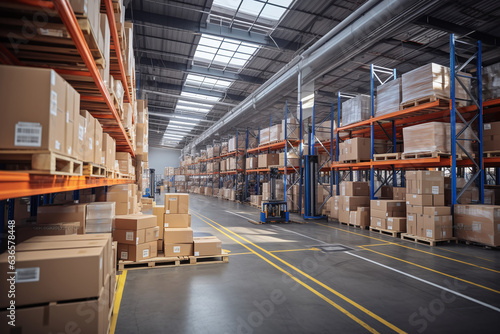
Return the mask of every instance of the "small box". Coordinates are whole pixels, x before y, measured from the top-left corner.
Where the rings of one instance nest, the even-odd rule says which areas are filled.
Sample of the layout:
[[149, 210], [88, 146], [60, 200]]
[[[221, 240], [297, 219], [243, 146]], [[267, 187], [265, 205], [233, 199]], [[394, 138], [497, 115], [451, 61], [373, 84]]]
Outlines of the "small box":
[[387, 229], [386, 220], [387, 219], [375, 217], [370, 217], [370, 226], [374, 228], [381, 229]]
[[194, 244], [192, 243], [170, 243], [165, 241], [164, 244], [164, 255], [167, 256], [193, 256], [194, 252]]
[[129, 261], [139, 261], [157, 256], [157, 241], [153, 241], [151, 242], [135, 245], [122, 244], [118, 243], [118, 255], [120, 260]]
[[401, 232], [406, 232], [406, 228], [407, 224], [406, 218], [398, 217], [391, 217], [387, 218], [387, 230], [389, 230]]
[[165, 243], [173, 243], [177, 244], [188, 243], [193, 243], [193, 230], [190, 228], [165, 228], [164, 231], [164, 237]]
[[406, 198], [407, 202], [406, 203], [410, 205], [421, 206], [432, 206], [433, 204], [433, 195], [425, 195], [411, 194], [407, 194]]
[[451, 215], [439, 216], [434, 216], [424, 215], [424, 233], [425, 233], [424, 237], [429, 238], [435, 240], [439, 240], [448, 239], [453, 236], [453, 228], [452, 217]]
[[193, 238], [194, 246], [194, 256], [203, 256], [218, 255], [222, 253], [221, 242], [217, 237], [211, 236], [213, 237], [201, 237]]
[[189, 194], [175, 193], [177, 194], [165, 194], [165, 214], [188, 214], [189, 208]]
[[166, 228], [186, 228], [191, 226], [191, 215], [189, 214], [164, 214], [163, 227]]
[[136, 230], [149, 228], [157, 226], [157, 220], [156, 216], [152, 215], [132, 214], [128, 215], [117, 215], [115, 218], [115, 225], [116, 229], [131, 230]]
[[343, 196], [370, 196], [370, 186], [368, 182], [361, 182], [345, 181], [340, 184], [340, 195]]

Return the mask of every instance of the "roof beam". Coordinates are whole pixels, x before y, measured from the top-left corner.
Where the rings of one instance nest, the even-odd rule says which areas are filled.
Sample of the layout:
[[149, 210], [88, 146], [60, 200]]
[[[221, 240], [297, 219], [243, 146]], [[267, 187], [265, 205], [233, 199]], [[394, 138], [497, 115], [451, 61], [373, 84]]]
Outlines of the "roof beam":
[[224, 79], [239, 81], [255, 84], [261, 84], [265, 82], [263, 79], [256, 77], [234, 73], [235, 72], [224, 71], [195, 65], [189, 66], [186, 64], [176, 62], [164, 61], [163, 60], [146, 57], [140, 57], [138, 63], [142, 66], [147, 66], [157, 68], [161, 68], [169, 70], [175, 70], [187, 73], [216, 77]]
[[290, 45], [290, 41], [282, 39], [276, 38], [271, 39], [266, 35], [239, 29], [226, 27], [211, 23], [205, 23], [205, 28], [199, 22], [151, 13], [138, 10], [133, 10], [133, 16], [130, 8], [126, 10], [126, 17], [129, 21], [131, 19], [135, 23], [141, 23], [145, 25], [151, 24], [167, 28], [171, 28], [191, 31], [202, 34], [203, 33], [221, 37], [225, 37], [250, 43], [252, 43], [271, 48], [293, 51], [294, 52], [301, 47], [301, 44], [297, 43]]
[[423, 16], [415, 21], [416, 24], [450, 33], [454, 33], [462, 35], [466, 35], [474, 39], [479, 40], [486, 45], [496, 46], [500, 46], [500, 38], [496, 37], [495, 36], [456, 24], [433, 17], [429, 16]]

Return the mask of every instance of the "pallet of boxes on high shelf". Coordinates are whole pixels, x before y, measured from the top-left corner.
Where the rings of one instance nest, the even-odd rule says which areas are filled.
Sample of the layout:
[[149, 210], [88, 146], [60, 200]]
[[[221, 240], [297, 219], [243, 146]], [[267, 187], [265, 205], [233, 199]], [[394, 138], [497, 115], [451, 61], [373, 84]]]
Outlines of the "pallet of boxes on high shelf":
[[141, 267], [192, 265], [200, 262], [221, 263], [228, 262], [228, 256], [222, 250], [221, 241], [214, 236], [202, 237], [194, 237], [193, 230], [191, 226], [191, 214], [189, 214], [189, 194], [177, 193], [173, 194], [165, 194], [165, 205], [153, 205], [153, 215], [125, 215], [116, 217], [116, 228], [113, 234], [114, 238], [118, 243], [119, 270]]

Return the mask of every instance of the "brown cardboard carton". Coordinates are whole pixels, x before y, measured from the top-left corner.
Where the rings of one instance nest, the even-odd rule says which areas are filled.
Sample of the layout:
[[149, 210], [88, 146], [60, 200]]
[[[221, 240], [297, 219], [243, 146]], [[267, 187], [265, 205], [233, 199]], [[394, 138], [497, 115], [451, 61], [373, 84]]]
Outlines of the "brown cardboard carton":
[[76, 93], [79, 100], [79, 94], [73, 89], [71, 85], [66, 84], [66, 100], [64, 114], [65, 112], [65, 136], [64, 143], [65, 141], [64, 153], [71, 157], [75, 157], [75, 144], [74, 140], [75, 118], [77, 115], [74, 109], [75, 104], [74, 102]]
[[381, 229], [387, 229], [387, 224], [386, 219], [382, 218], [372, 217], [370, 217], [370, 226], [374, 228]]
[[116, 215], [127, 215], [131, 212], [130, 204], [127, 200], [127, 202], [114, 202], [116, 203], [115, 210]]
[[370, 196], [341, 196], [342, 202], [341, 207], [339, 211], [339, 221], [341, 222], [348, 223], [350, 219], [350, 211], [356, 211], [358, 207], [369, 207], [370, 203]]
[[119, 172], [125, 174], [129, 174], [133, 173], [132, 157], [131, 157], [130, 153], [126, 152], [116, 152], [116, 160], [118, 161], [119, 167]]
[[433, 201], [433, 206], [444, 206], [445, 204], [445, 195], [443, 194], [441, 195], [432, 195]]
[[406, 171], [407, 194], [428, 194], [439, 195], [444, 194], [444, 175], [442, 171]]
[[430, 239], [437, 240], [448, 239], [453, 236], [453, 229], [452, 216], [450, 215], [442, 216], [424, 215], [424, 229], [425, 237]]
[[407, 194], [407, 201], [406, 203], [410, 205], [421, 206], [432, 206], [433, 204], [433, 196], [431, 195], [423, 195], [411, 194]]
[[75, 158], [79, 160], [84, 160], [84, 151], [86, 142], [85, 139], [85, 126], [86, 118], [80, 115], [79, 110], [75, 116], [74, 127], [74, 144], [73, 151], [75, 154]]
[[191, 215], [189, 214], [165, 214], [164, 217], [164, 222], [163, 227], [168, 228], [186, 228], [191, 226]]
[[103, 131], [102, 126], [98, 120], [94, 119], [95, 123], [94, 124], [94, 163], [99, 164], [103, 164], [102, 159], [102, 149]]
[[370, 206], [371, 210], [376, 210], [380, 211], [385, 212], [387, 217], [404, 217], [406, 214], [406, 206], [404, 201], [392, 200], [371, 200]]
[[412, 205], [408, 205], [406, 206], [407, 210], [407, 213], [410, 214], [424, 214], [424, 207], [422, 206]]
[[185, 243], [192, 243], [193, 241], [193, 230], [190, 228], [165, 228], [164, 231], [164, 237], [165, 243], [174, 243], [178, 244]]
[[119, 215], [115, 216], [115, 229], [131, 230], [135, 230], [144, 229], [156, 226], [157, 222], [157, 217], [153, 215], [132, 214], [128, 215]]
[[259, 145], [261, 145], [268, 144], [270, 140], [269, 139], [270, 132], [270, 128], [265, 128], [260, 130], [259, 141]]
[[393, 187], [393, 199], [396, 200], [401, 200], [406, 201], [406, 188], [404, 187]]
[[[157, 242], [157, 251], [159, 252], [161, 251], [162, 253], [164, 245], [163, 244], [163, 239], [158, 239]], [[160, 228], [161, 232], [163, 229]]]
[[406, 218], [400, 217], [388, 217], [386, 222], [388, 231], [389, 230], [401, 232], [406, 232], [406, 227], [407, 225]]
[[158, 226], [154, 226], [156, 227], [153, 227], [145, 229], [145, 241], [148, 242], [157, 241], [159, 238], [159, 231], [160, 227]]
[[372, 217], [385, 219], [390, 216], [389, 215], [386, 211], [377, 210], [372, 208], [370, 208], [370, 216]]
[[[66, 92], [67, 88], [65, 80], [52, 70], [40, 68], [0, 65], [0, 100], [2, 104], [2, 122], [0, 122], [0, 149], [33, 149], [46, 150], [66, 154], [65, 149]], [[27, 99], [26, 93], [30, 93]]]
[[40, 206], [37, 211], [37, 224], [51, 224], [58, 223], [77, 222], [81, 225], [78, 231], [78, 234], [85, 234], [86, 208], [87, 204], [74, 204], [70, 205], [52, 205]]
[[128, 202], [130, 197], [131, 197], [128, 192], [122, 191], [108, 191], [106, 195], [106, 201], [111, 202]]
[[85, 128], [84, 140], [83, 161], [90, 162], [94, 162], [94, 148], [95, 144], [94, 142], [95, 124], [95, 120], [89, 112], [85, 110], [81, 110], [79, 114], [85, 118], [84, 130]]
[[496, 247], [500, 245], [500, 206], [488, 205], [454, 205], [455, 236], [459, 239], [466, 240]]
[[169, 243], [165, 241], [164, 244], [164, 255], [167, 256], [192, 256], [194, 253], [194, 244], [192, 243]]
[[129, 261], [139, 261], [157, 256], [157, 241], [154, 241], [136, 245], [122, 244], [118, 243], [118, 255], [120, 260]]
[[417, 229], [417, 236], [424, 237], [425, 237], [425, 222], [424, 215], [416, 215]]
[[114, 169], [115, 159], [116, 145], [114, 139], [106, 133], [104, 133], [103, 136], [102, 156], [103, 164], [109, 169]]
[[423, 214], [425, 215], [442, 216], [447, 215], [451, 215], [451, 207], [445, 206], [429, 206], [423, 208]]
[[175, 193], [177, 194], [165, 194], [165, 214], [187, 214], [189, 210], [189, 194]]
[[159, 228], [159, 239], [163, 239], [164, 221], [164, 206], [162, 205], [157, 205], [153, 206], [153, 215], [155, 215], [157, 219], [157, 225]]
[[368, 182], [361, 182], [345, 181], [340, 184], [340, 191], [339, 191], [341, 196], [370, 196], [370, 186]]
[[246, 169], [254, 169], [258, 168], [258, 157], [248, 157], [246, 160]]
[[[411, 214], [407, 216], [406, 234], [407, 233], [411, 235], [417, 236], [417, 223], [416, 216], [415, 214]], [[410, 219], [411, 216], [411, 221]]]
[[351, 211], [350, 214], [350, 224], [363, 227], [371, 225], [370, 224], [370, 212], [368, 207], [358, 207], [355, 211]]
[[203, 256], [218, 255], [222, 253], [221, 242], [217, 237], [211, 236], [213, 237], [201, 237], [193, 238], [194, 248], [194, 256]]
[[260, 154], [258, 157], [258, 167], [261, 168], [266, 168], [272, 165], [279, 165], [279, 154], [275, 153], [270, 153], [266, 154]]
[[[16, 307], [21, 306], [69, 300], [98, 297], [104, 285], [103, 278], [103, 248], [94, 247], [86, 248], [16, 252], [16, 288], [15, 295]], [[7, 252], [0, 255], [0, 287], [1, 291], [9, 291], [8, 271], [10, 273]], [[5, 308], [10, 305], [6, 292], [0, 296], [0, 307]], [[66, 274], [60, 275], [60, 268], [64, 268]]]
[[371, 145], [370, 138], [353, 138], [344, 141], [339, 145], [340, 151], [339, 160], [340, 162], [370, 160], [371, 158]]
[[146, 242], [146, 229], [141, 229], [137, 230], [131, 229], [132, 230], [124, 229], [113, 229], [113, 240], [121, 244], [126, 244], [135, 245], [142, 244]]

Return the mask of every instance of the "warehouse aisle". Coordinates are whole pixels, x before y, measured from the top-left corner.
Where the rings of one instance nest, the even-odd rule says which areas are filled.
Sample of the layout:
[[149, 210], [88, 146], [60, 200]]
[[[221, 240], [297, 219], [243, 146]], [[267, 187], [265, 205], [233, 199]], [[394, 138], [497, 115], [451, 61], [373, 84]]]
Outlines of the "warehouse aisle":
[[496, 333], [500, 324], [500, 255], [498, 251], [460, 245], [433, 247], [418, 245], [367, 231], [350, 228], [331, 222], [311, 222], [305, 224], [255, 225], [248, 222], [248, 218], [256, 219], [258, 211], [250, 206], [199, 195], [190, 195], [190, 204], [194, 234], [213, 234], [222, 240], [223, 248], [230, 253], [229, 264], [202, 265], [127, 271], [126, 280], [115, 333], [322, 333], [333, 332], [350, 333], [377, 332], [381, 333], [400, 332], [469, 332]]

